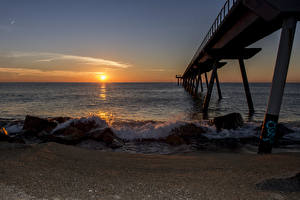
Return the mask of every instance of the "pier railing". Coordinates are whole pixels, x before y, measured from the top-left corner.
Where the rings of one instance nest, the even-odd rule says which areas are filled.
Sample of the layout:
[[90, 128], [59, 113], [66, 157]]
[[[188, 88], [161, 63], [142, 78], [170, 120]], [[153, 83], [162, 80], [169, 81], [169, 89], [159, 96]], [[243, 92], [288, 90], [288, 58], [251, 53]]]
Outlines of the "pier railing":
[[204, 38], [201, 44], [193, 58], [191, 64], [193, 63], [203, 49], [206, 45], [207, 43], [217, 31], [220, 26], [233, 7], [234, 7], [239, 0], [226, 0], [225, 4], [224, 5], [216, 18], [213, 23], [208, 32]]

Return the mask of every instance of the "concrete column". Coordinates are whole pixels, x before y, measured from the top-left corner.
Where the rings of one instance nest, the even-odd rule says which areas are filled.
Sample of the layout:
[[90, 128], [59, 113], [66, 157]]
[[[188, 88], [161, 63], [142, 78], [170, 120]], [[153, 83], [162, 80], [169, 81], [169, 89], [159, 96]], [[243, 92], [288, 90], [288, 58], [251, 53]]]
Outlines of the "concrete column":
[[297, 22], [295, 18], [288, 18], [283, 21], [283, 23], [280, 42], [277, 57], [273, 78], [270, 96], [266, 113], [262, 128], [259, 145], [258, 153], [272, 153], [272, 146], [276, 137], [275, 137], [277, 130], [278, 121], [281, 104], [284, 91], [289, 64], [292, 49], [294, 38], [296, 26], [296, 22]]
[[213, 68], [211, 75], [210, 81], [207, 91], [207, 93], [204, 100], [203, 108], [203, 112], [206, 113], [207, 113], [209, 105], [209, 104], [211, 97], [212, 92], [215, 78], [216, 77], [217, 65], [215, 62]]
[[219, 99], [222, 99], [222, 95], [220, 86], [218, 76], [217, 70], [216, 72], [215, 78], [216, 80], [217, 88]]
[[205, 77], [207, 89], [208, 89], [208, 83], [207, 72], [205, 72]]
[[199, 70], [197, 77], [196, 86], [195, 91], [195, 95], [197, 95], [198, 94], [199, 82], [201, 78], [201, 75]]
[[247, 100], [249, 111], [250, 114], [253, 114], [254, 112], [254, 108], [252, 99], [249, 87], [246, 71], [244, 63], [244, 61], [241, 57], [239, 60], [241, 74], [242, 76], [244, 88]]

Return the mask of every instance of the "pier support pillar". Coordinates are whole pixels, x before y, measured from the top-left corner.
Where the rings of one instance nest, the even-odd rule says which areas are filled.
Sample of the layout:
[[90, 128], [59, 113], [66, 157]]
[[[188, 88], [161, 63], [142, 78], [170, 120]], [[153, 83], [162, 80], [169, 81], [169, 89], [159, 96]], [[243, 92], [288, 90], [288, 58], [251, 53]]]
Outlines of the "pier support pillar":
[[205, 77], [207, 89], [208, 89], [208, 83], [207, 72], [205, 72]]
[[254, 112], [254, 108], [252, 99], [250, 91], [249, 86], [248, 80], [245, 67], [243, 58], [239, 58], [239, 61], [240, 69], [243, 81], [244, 88], [247, 100], [249, 111], [250, 114], [253, 114]]
[[291, 17], [284, 20], [283, 23], [280, 41], [274, 73], [273, 78], [270, 96], [266, 113], [262, 128], [259, 145], [258, 153], [272, 153], [272, 148], [277, 130], [278, 121], [281, 104], [284, 91], [289, 64], [292, 49], [294, 38], [296, 26], [296, 19]]
[[206, 113], [207, 113], [209, 105], [209, 104], [211, 97], [212, 92], [215, 78], [216, 76], [217, 69], [217, 65], [215, 62], [213, 68], [211, 75], [210, 82], [208, 86], [207, 93], [204, 100], [203, 108], [203, 112]]
[[219, 100], [222, 99], [222, 95], [220, 86], [218, 76], [218, 74], [216, 70], [216, 75], [215, 75], [217, 87], [218, 95], [219, 96]]
[[201, 92], [203, 92], [203, 89], [202, 76], [200, 71], [199, 76], [201, 88]]
[[201, 78], [201, 76], [200, 69], [197, 76], [197, 79], [195, 91], [195, 95], [197, 95], [198, 94], [199, 82]]

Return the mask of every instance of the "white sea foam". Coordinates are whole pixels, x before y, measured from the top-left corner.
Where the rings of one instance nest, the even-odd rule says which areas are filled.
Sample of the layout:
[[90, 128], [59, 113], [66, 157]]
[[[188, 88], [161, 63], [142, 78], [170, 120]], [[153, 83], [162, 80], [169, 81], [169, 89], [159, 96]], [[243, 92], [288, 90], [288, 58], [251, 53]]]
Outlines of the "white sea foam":
[[60, 124], [53, 129], [52, 132], [53, 133], [58, 130], [63, 129], [69, 126], [73, 123], [80, 123], [87, 124], [91, 122], [94, 122], [96, 126], [96, 128], [104, 128], [108, 127], [108, 125], [105, 120], [102, 119], [97, 116], [95, 116], [91, 115], [93, 116], [79, 118], [71, 119], [65, 122]]
[[254, 129], [259, 126], [255, 123], [246, 123], [243, 127], [233, 130], [234, 129], [229, 130], [223, 129], [223, 130], [218, 132], [214, 126], [210, 126], [206, 123], [202, 123], [202, 126], [206, 126], [208, 128], [208, 132], [203, 134], [205, 136], [209, 138], [210, 139], [214, 139], [233, 138], [239, 138], [256, 137], [258, 136], [258, 132]]
[[156, 123], [148, 122], [141, 126], [123, 126], [113, 127], [113, 131], [115, 132], [117, 136], [123, 139], [129, 140], [142, 139], [155, 139], [164, 138], [171, 134], [171, 130], [175, 128], [183, 125], [187, 123], [186, 122], [180, 121], [172, 121], [168, 122], [162, 122]]

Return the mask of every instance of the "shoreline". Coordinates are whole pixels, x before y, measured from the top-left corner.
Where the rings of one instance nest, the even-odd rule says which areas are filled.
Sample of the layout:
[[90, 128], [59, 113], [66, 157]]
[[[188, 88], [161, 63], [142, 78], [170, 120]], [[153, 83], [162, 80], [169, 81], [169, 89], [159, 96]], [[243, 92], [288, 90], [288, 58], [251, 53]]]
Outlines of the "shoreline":
[[257, 184], [276, 178], [290, 178], [300, 172], [300, 153], [283, 153], [267, 155], [247, 154], [249, 153], [199, 152], [171, 155], [152, 155], [111, 152], [104, 152], [86, 149], [54, 143], [47, 143], [15, 147], [8, 143], [1, 143], [0, 157], [1, 161], [0, 170], [0, 199], [126, 199], [226, 199], [299, 199], [300, 191], [292, 191], [264, 190], [257, 188]]

